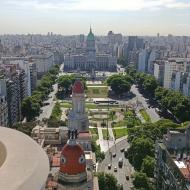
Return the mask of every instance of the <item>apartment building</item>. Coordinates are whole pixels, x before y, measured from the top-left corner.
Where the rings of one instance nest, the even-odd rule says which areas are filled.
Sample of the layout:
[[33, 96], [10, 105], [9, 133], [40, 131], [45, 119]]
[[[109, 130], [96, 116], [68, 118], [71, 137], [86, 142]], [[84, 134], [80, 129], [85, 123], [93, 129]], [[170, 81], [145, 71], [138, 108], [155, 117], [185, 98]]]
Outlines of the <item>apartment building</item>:
[[7, 98], [6, 89], [5, 83], [3, 79], [0, 79], [0, 126], [7, 127], [8, 125], [8, 112], [7, 101], [6, 96]]
[[164, 65], [164, 61], [162, 60], [158, 60], [154, 61], [154, 76], [157, 80], [160, 85], [163, 86], [164, 80], [164, 71], [165, 73]]
[[185, 130], [180, 130], [171, 131], [170, 129], [166, 135], [165, 134], [162, 141], [157, 141], [155, 154], [156, 162], [155, 170], [156, 188], [158, 190], [189, 190], [190, 188], [190, 126]]
[[25, 71], [21, 69], [17, 69], [17, 65], [15, 64], [5, 64], [3, 70], [4, 68], [4, 73], [3, 73], [1, 81], [1, 85], [3, 86], [4, 95], [4, 97], [6, 93], [6, 97], [8, 110], [8, 126], [12, 126], [13, 125], [21, 119], [21, 104], [23, 100], [27, 95], [26, 83], [25, 76]]

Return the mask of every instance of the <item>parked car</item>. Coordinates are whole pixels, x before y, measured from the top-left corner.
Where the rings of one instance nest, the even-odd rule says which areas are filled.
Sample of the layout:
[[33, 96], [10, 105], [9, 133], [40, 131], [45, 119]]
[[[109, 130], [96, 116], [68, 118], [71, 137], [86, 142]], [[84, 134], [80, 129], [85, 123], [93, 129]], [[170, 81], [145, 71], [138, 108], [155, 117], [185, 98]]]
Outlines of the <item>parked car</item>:
[[115, 165], [114, 169], [114, 172], [117, 172], [117, 167]]
[[108, 168], [110, 171], [111, 168], [111, 164], [108, 164]]
[[112, 153], [112, 156], [115, 157], [116, 157], [116, 153]]
[[118, 162], [118, 166], [121, 168], [123, 165], [123, 159], [124, 158], [120, 157]]

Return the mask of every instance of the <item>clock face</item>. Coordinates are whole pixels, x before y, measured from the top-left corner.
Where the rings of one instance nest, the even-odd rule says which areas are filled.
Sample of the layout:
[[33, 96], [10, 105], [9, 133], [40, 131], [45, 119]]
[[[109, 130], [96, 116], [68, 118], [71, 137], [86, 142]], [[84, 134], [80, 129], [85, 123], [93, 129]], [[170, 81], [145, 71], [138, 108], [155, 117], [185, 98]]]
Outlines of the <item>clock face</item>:
[[84, 155], [81, 155], [79, 158], [79, 164], [84, 164], [86, 160], [85, 159]]
[[62, 154], [61, 158], [61, 162], [62, 164], [66, 164], [66, 159]]

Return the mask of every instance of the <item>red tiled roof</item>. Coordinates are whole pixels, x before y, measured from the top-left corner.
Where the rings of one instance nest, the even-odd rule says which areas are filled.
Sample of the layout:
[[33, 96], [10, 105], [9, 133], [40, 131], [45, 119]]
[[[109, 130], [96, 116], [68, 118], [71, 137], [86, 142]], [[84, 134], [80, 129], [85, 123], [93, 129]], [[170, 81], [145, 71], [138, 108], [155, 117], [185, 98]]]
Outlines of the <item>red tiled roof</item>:
[[84, 93], [84, 87], [81, 81], [80, 80], [76, 80], [78, 81], [75, 81], [74, 86], [73, 84], [72, 92], [77, 94], [81, 94]]

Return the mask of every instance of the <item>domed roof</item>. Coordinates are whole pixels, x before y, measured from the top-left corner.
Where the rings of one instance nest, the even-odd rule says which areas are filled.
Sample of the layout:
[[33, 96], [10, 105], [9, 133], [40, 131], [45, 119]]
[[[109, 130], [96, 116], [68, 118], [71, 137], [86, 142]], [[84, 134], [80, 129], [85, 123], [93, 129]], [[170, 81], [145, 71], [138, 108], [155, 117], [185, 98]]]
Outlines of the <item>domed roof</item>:
[[84, 93], [84, 87], [81, 81], [79, 80], [75, 81], [75, 82], [72, 88], [72, 92], [77, 94], [81, 94]]
[[75, 142], [74, 144], [67, 143], [63, 148], [62, 152], [61, 153], [60, 172], [70, 175], [76, 175], [80, 173], [82, 173], [86, 171], [86, 162], [84, 153], [83, 149], [80, 145]]
[[95, 39], [95, 37], [93, 33], [92, 34], [92, 29], [90, 27], [90, 31], [87, 37], [87, 40], [90, 41], [94, 41]]

